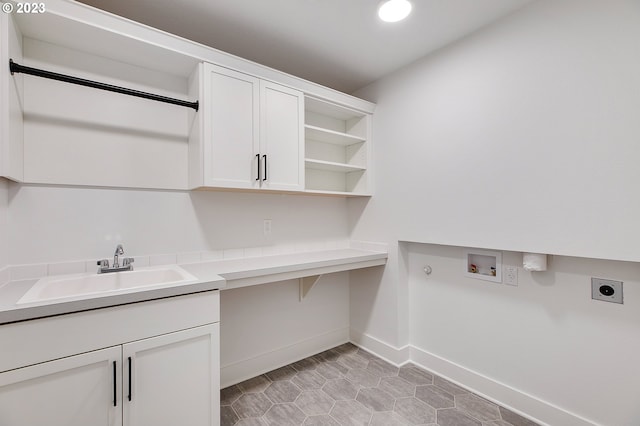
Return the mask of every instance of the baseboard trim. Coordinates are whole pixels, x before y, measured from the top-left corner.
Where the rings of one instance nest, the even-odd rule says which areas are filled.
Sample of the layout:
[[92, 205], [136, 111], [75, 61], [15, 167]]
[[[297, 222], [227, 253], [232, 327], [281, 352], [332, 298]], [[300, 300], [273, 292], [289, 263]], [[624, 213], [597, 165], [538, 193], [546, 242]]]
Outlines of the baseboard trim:
[[512, 387], [417, 347], [408, 345], [398, 348], [367, 334], [351, 329], [350, 334], [351, 342], [365, 350], [397, 366], [411, 362], [425, 369], [512, 411], [521, 416], [544, 426], [554, 425], [573, 426], [598, 426], [598, 424]]
[[350, 339], [352, 343], [396, 366], [400, 366], [410, 361], [410, 346], [408, 345], [398, 348], [367, 334], [351, 329], [350, 332]]
[[221, 389], [265, 373], [342, 344], [349, 341], [349, 328], [345, 327], [305, 339], [301, 341], [239, 361], [222, 366], [220, 371], [221, 375]]
[[586, 426], [592, 426], [596, 424], [575, 414], [521, 391], [462, 366], [419, 348], [411, 345], [410, 352], [410, 358], [413, 363], [481, 396], [541, 425]]
[[555, 425], [572, 426], [598, 426], [597, 424], [573, 413], [460, 365], [412, 345], [408, 345], [398, 348], [367, 334], [345, 327], [319, 335], [240, 361], [221, 366], [221, 387], [224, 388], [350, 341], [365, 350], [397, 366], [411, 362], [514, 412], [543, 426]]

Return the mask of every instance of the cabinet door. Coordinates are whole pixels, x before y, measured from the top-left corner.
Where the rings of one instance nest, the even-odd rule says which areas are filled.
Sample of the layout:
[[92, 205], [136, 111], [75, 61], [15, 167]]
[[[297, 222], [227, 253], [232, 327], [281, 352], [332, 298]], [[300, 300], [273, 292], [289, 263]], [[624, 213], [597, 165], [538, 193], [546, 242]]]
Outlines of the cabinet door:
[[259, 109], [259, 80], [253, 77], [209, 64], [204, 65], [204, 92], [203, 113], [206, 114], [204, 127], [203, 156], [204, 182], [205, 186], [236, 188], [257, 188], [259, 184], [257, 173], [258, 162], [256, 157], [258, 153]]
[[261, 81], [261, 87], [260, 153], [263, 164], [262, 187], [273, 189], [288, 190], [304, 190], [304, 120], [303, 93], [277, 84]]
[[121, 369], [121, 347], [118, 346], [9, 371], [0, 374], [0, 426], [49, 426], [54, 425], [77, 426], [122, 426]]
[[123, 375], [124, 421], [125, 426], [173, 426], [178, 425], [201, 426], [219, 425], [219, 325], [217, 323], [123, 345]]

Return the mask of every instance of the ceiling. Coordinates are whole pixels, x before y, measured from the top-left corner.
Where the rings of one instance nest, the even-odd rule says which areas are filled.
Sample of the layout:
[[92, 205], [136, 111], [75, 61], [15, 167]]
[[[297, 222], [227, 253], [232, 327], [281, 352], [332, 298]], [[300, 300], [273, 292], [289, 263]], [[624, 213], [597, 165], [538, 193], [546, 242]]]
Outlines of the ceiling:
[[113, 13], [166, 31], [338, 90], [350, 93], [520, 8], [531, 0], [412, 0], [413, 12], [406, 20], [398, 23], [385, 23], [377, 19], [378, 0], [80, 0], [85, 3]]

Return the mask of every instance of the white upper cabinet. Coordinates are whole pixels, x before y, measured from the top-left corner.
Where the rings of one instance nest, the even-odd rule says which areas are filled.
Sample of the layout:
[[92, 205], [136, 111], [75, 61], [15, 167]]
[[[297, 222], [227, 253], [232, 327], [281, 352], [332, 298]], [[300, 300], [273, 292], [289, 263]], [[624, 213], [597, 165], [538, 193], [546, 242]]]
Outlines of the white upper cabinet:
[[[45, 14], [0, 14], [0, 176], [27, 183], [184, 190], [202, 188], [291, 192], [349, 196], [370, 195], [371, 142], [369, 124], [375, 105], [354, 97], [205, 46], [106, 13], [97, 9], [68, 0], [48, 0]], [[181, 102], [159, 102], [22, 73], [9, 73], [9, 59], [24, 66], [173, 99]]]
[[198, 143], [197, 151], [190, 153], [194, 170], [200, 169], [200, 178], [196, 176], [192, 186], [200, 186], [250, 189], [259, 187], [259, 181], [256, 180], [258, 163], [256, 156], [259, 150], [259, 80], [251, 76], [209, 64], [203, 64], [203, 71], [201, 104], [202, 134], [197, 136], [191, 143]]
[[304, 189], [303, 96], [301, 92], [273, 83], [260, 80], [252, 76], [210, 64], [205, 62], [191, 81], [192, 88], [200, 87], [201, 111], [190, 115], [194, 123], [190, 140], [190, 187], [287, 190], [299, 191]]
[[260, 153], [262, 162], [261, 169], [261, 184], [263, 188], [272, 189], [298, 191], [304, 189], [304, 124], [303, 93], [274, 83], [262, 81], [260, 85], [260, 99], [261, 103], [260, 116]]

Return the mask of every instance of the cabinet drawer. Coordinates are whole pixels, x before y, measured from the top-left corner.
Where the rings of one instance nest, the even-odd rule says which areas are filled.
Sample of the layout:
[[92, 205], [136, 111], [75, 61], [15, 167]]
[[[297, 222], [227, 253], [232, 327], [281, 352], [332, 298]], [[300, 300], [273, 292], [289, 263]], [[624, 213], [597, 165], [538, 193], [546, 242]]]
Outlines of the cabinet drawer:
[[3, 349], [0, 353], [0, 372], [94, 350], [208, 324], [218, 322], [220, 317], [219, 300], [219, 291], [217, 290], [100, 309], [27, 321], [0, 326], [0, 339]]

